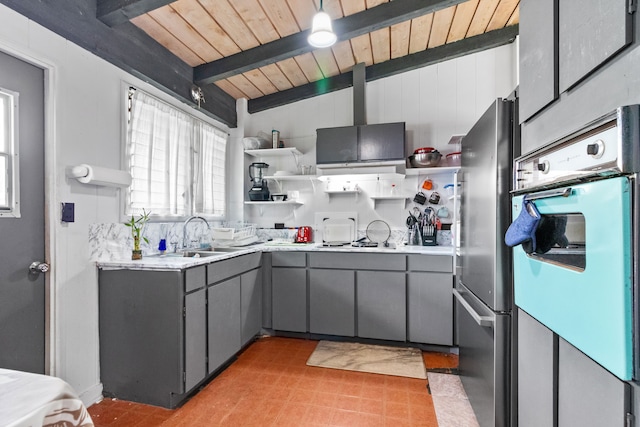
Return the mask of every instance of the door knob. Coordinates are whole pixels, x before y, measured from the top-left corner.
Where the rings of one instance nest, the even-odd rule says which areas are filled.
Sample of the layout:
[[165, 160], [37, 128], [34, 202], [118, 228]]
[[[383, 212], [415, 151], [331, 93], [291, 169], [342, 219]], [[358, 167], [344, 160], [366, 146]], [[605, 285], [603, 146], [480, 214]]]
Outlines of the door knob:
[[30, 264], [29, 269], [30, 273], [39, 274], [48, 272], [50, 267], [48, 263], [37, 261], [35, 261]]

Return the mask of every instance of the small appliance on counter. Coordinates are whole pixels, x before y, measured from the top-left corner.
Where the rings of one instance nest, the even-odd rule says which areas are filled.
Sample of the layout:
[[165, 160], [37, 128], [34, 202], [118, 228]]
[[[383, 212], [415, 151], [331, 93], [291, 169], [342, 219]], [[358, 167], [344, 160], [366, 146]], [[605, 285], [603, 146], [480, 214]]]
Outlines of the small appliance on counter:
[[309, 226], [302, 226], [298, 228], [297, 234], [295, 238], [295, 243], [309, 243], [313, 242], [312, 232], [312, 228]]
[[249, 191], [249, 199], [252, 201], [270, 201], [270, 194], [266, 180], [264, 179], [265, 171], [269, 166], [267, 163], [261, 162], [253, 163], [249, 166], [249, 176], [252, 182], [252, 187]]

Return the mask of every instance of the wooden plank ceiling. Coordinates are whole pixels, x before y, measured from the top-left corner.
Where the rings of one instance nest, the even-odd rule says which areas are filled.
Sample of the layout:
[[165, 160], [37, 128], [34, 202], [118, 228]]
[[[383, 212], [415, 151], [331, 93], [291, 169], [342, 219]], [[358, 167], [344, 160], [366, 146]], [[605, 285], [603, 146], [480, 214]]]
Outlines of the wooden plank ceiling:
[[[314, 50], [270, 63], [266, 61], [256, 62], [258, 67], [214, 81], [217, 86], [234, 98], [255, 99], [312, 83], [322, 79], [348, 73], [356, 63], [365, 63], [367, 67], [406, 57], [486, 33], [516, 25], [519, 21], [519, 0], [467, 0], [439, 10], [345, 40], [341, 40], [331, 48]], [[132, 18], [131, 22], [196, 70], [201, 66], [213, 64], [220, 60], [294, 35], [309, 29], [314, 15], [320, 6], [320, 0], [179, 0]], [[390, 0], [324, 0], [323, 7], [334, 21], [380, 6]]]

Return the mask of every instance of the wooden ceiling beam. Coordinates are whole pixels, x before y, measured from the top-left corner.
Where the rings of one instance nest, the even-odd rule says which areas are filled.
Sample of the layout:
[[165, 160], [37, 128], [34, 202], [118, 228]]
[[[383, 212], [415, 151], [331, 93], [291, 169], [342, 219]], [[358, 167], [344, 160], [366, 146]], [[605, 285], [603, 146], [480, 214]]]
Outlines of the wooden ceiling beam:
[[112, 27], [127, 22], [131, 19], [174, 2], [176, 0], [97, 0], [97, 7], [96, 16], [99, 20]]
[[[366, 68], [366, 81], [372, 81], [463, 56], [507, 44], [512, 42], [518, 34], [518, 24], [501, 29], [492, 31], [434, 48], [370, 66]], [[248, 101], [248, 113], [254, 113], [339, 90], [351, 87], [353, 83], [352, 71], [337, 76], [328, 78], [284, 91], [275, 93], [257, 98]]]
[[[197, 84], [209, 84], [220, 80], [312, 51], [316, 49], [308, 44], [307, 40], [310, 30], [306, 30], [274, 41], [215, 61], [200, 65], [194, 68], [194, 79]], [[401, 0], [388, 2], [364, 11], [333, 21], [333, 28], [338, 37], [338, 41], [348, 40], [355, 37], [449, 7], [461, 3], [467, 0]]]
[[169, 4], [176, 0], [96, 0], [97, 4], [96, 17], [104, 23], [112, 27], [122, 24], [136, 17]]
[[[13, 0], [0, 0], [5, 5], [75, 44], [148, 83], [171, 96], [191, 106], [196, 106], [190, 96], [191, 87], [193, 83], [193, 68], [178, 58], [132, 23], [124, 23], [115, 28], [111, 28], [95, 17], [96, 0], [35, 1]], [[236, 100], [214, 84], [202, 88], [207, 102], [201, 105], [200, 112], [231, 127], [237, 127]]]

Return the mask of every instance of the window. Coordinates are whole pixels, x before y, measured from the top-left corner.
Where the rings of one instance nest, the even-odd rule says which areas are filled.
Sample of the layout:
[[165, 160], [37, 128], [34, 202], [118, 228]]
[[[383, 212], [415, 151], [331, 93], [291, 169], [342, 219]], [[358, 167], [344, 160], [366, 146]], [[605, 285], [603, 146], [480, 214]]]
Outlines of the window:
[[132, 183], [128, 191], [125, 214], [129, 215], [141, 213], [143, 208], [157, 216], [168, 217], [183, 217], [196, 214], [214, 217], [224, 217], [226, 206], [226, 176], [225, 172], [227, 136], [225, 132], [210, 125], [138, 90], [129, 89], [129, 110], [126, 153], [129, 170], [132, 176]]
[[0, 88], [0, 216], [20, 217], [19, 203], [18, 160], [17, 131], [18, 93]]

